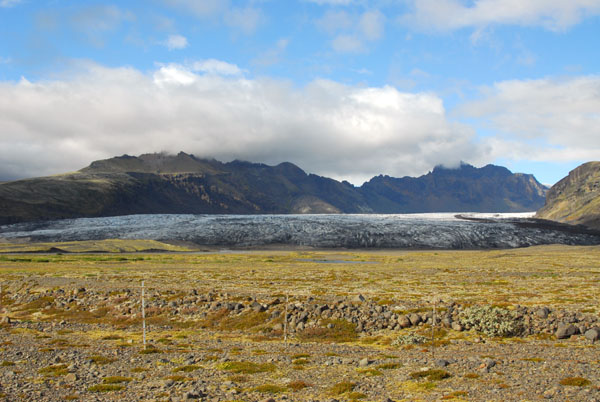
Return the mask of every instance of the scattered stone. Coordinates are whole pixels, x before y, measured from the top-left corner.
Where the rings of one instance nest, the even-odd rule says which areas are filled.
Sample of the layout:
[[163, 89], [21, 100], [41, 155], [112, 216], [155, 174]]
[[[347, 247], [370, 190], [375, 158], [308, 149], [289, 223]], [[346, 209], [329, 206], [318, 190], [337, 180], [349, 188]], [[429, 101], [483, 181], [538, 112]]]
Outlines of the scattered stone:
[[600, 339], [600, 328], [592, 328], [585, 332], [584, 337], [585, 335], [585, 338], [593, 342], [594, 342]]
[[579, 329], [574, 325], [573, 324], [569, 324], [561, 323], [559, 325], [555, 335], [557, 339], [567, 339], [571, 337], [573, 335], [575, 335], [579, 333]]
[[415, 326], [422, 322], [422, 319], [420, 315], [415, 313], [411, 314], [408, 318], [410, 321], [411, 325]]
[[366, 367], [370, 365], [371, 363], [371, 361], [367, 358], [365, 357], [359, 361], [359, 367]]
[[359, 294], [354, 297], [353, 297], [352, 301], [355, 302], [359, 302], [357, 303], [364, 302], [366, 300], [364, 296], [361, 294]]
[[542, 307], [535, 312], [535, 315], [540, 318], [545, 319], [547, 318], [550, 312], [550, 310], [546, 307]]
[[65, 375], [64, 379], [68, 382], [74, 382], [78, 380], [79, 379], [77, 375], [74, 373], [68, 373], [70, 374]]
[[457, 322], [453, 322], [451, 326], [452, 329], [459, 332], [462, 331], [463, 331], [463, 326]]

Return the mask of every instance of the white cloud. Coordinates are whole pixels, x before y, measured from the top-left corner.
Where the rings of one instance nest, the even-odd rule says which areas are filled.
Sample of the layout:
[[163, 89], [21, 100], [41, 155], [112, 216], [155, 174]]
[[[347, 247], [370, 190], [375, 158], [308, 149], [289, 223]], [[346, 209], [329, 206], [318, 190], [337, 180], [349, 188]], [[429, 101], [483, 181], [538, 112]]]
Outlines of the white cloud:
[[94, 45], [99, 47], [104, 46], [104, 35], [108, 32], [116, 30], [120, 25], [126, 21], [132, 21], [136, 19], [134, 15], [115, 6], [105, 5], [96, 5], [92, 6], [86, 6], [76, 10], [68, 18], [68, 23], [76, 30], [82, 33]]
[[329, 10], [319, 19], [316, 22], [317, 27], [322, 30], [332, 35], [341, 30], [348, 30], [352, 28], [355, 23], [349, 13], [345, 11], [337, 11]]
[[474, 1], [458, 0], [410, 0], [412, 12], [400, 17], [401, 22], [418, 27], [425, 30], [439, 30], [443, 31], [471, 27], [478, 28], [496, 24], [503, 24], [529, 26], [539, 26], [556, 31], [564, 30], [578, 23], [587, 16], [600, 14], [600, 0], [478, 0]]
[[200, 17], [210, 17], [221, 13], [229, 7], [229, 0], [163, 0], [167, 5], [177, 7], [191, 12]]
[[263, 22], [264, 18], [263, 14], [259, 9], [251, 7], [244, 8], [233, 8], [226, 13], [224, 17], [225, 23], [230, 27], [240, 30], [246, 34], [251, 34], [255, 32], [259, 25]]
[[161, 43], [165, 46], [170, 50], [178, 50], [186, 48], [189, 44], [186, 37], [176, 34], [172, 34], [174, 35], [169, 35], [169, 37], [164, 41]]
[[456, 110], [459, 115], [480, 120], [481, 124], [496, 133], [493, 137], [487, 139], [488, 144], [496, 155], [519, 160], [556, 161], [597, 160], [600, 153], [600, 76], [584, 76], [566, 79], [511, 80], [498, 83], [491, 87], [481, 88], [482, 99], [464, 104]]
[[439, 163], [451, 164], [461, 160], [474, 161], [473, 156], [478, 154], [470, 129], [448, 122], [441, 98], [429, 93], [403, 93], [392, 87], [356, 87], [319, 79], [302, 88], [296, 88], [287, 81], [201, 74], [177, 65], [162, 66], [148, 75], [132, 68], [108, 68], [92, 65], [83, 73], [61, 81], [27, 82], [0, 82], [0, 178], [49, 174], [82, 168], [93, 160], [126, 153], [133, 154], [165, 150], [172, 152], [185, 151], [200, 156], [229, 160], [237, 158], [268, 163], [293, 162], [310, 172], [358, 181], [380, 173], [402, 176], [424, 173]]
[[[238, 67], [237, 65], [214, 59], [206, 59], [208, 60], [197, 61], [192, 64], [192, 69], [194, 72], [198, 72], [216, 75], [233, 76], [238, 76], [243, 74], [243, 70]], [[179, 67], [180, 70], [185, 71], [183, 68]]]
[[366, 38], [371, 41], [380, 39], [383, 34], [385, 17], [380, 11], [376, 10], [374, 11], [368, 11], [361, 15], [359, 22], [359, 26], [361, 31]]
[[240, 7], [236, 6], [229, 0], [161, 0], [167, 5], [173, 7], [189, 12], [207, 22], [220, 24], [223, 23], [233, 29], [238, 30], [245, 34], [253, 34], [265, 20], [262, 10], [252, 5], [260, 1], [249, 1], [245, 7]]
[[270, 66], [279, 63], [281, 59], [289, 44], [289, 39], [282, 38], [277, 41], [274, 47], [271, 48], [260, 54], [254, 59], [252, 61], [253, 64], [261, 66]]
[[352, 35], [340, 35], [333, 39], [331, 43], [333, 48], [336, 52], [343, 53], [359, 53], [364, 51], [365, 49], [363, 42], [357, 37]]
[[305, 0], [305, 1], [318, 4], [319, 5], [326, 5], [341, 6], [348, 5], [356, 2], [354, 1], [356, 0]]
[[324, 14], [321, 18], [316, 21], [317, 27], [330, 35], [335, 36], [331, 43], [333, 50], [342, 53], [355, 53], [367, 51], [369, 43], [379, 40], [383, 36], [385, 25], [385, 16], [378, 10], [371, 10], [358, 14], [353, 15], [345, 11], [334, 11], [330, 10]]
[[7, 8], [12, 7], [22, 2], [22, 0], [0, 0], [0, 7]]

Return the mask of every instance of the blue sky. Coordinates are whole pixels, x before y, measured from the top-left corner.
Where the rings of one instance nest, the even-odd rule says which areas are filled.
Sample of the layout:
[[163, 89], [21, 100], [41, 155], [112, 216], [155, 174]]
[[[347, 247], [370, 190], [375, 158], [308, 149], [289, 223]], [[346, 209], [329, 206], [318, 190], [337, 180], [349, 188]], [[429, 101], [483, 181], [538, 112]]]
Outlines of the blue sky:
[[399, 176], [424, 174], [438, 164], [454, 166], [462, 160], [480, 167], [488, 163], [502, 164], [514, 171], [533, 173], [542, 183], [553, 184], [582, 162], [600, 158], [600, 0], [379, 0], [302, 0], [294, 1], [158, 0], [109, 2], [91, 1], [0, 0], [0, 180], [77, 170], [93, 160], [124, 154], [183, 151], [222, 160], [242, 159], [273, 164], [290, 160], [309, 172], [349, 180], [358, 185], [377, 173]]

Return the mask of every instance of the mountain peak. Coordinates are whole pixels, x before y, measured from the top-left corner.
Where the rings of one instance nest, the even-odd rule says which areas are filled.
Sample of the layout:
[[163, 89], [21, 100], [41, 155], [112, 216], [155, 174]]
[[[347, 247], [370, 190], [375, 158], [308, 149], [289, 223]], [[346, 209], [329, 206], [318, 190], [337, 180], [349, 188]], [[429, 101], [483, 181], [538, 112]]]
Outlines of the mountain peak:
[[380, 175], [359, 187], [315, 174], [308, 174], [294, 163], [284, 162], [274, 166], [237, 160], [225, 163], [181, 152], [177, 154], [151, 153], [136, 156], [124, 155], [94, 162], [77, 173], [5, 183], [0, 184], [0, 223], [81, 217], [168, 213], [219, 214], [350, 213], [474, 212], [511, 212], [536, 210], [543, 205], [545, 189], [531, 176], [514, 175], [507, 169], [491, 165], [479, 169], [463, 162], [457, 169], [437, 167], [431, 172], [418, 178], [409, 177], [399, 178]]
[[538, 212], [536, 217], [574, 224], [582, 224], [591, 228], [600, 229], [600, 162], [592, 161], [581, 165], [570, 172], [569, 175], [561, 180], [553, 186], [548, 191], [546, 203]]

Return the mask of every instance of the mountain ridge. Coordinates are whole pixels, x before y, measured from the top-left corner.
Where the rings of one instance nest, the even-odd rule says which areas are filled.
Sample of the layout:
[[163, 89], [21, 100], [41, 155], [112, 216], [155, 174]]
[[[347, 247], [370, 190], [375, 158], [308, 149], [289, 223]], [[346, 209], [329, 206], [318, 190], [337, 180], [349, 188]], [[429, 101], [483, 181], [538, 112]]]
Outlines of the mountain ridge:
[[225, 163], [212, 159], [203, 159], [181, 152], [175, 156], [159, 153], [136, 156], [125, 155], [93, 162], [88, 166], [76, 172], [46, 177], [19, 180], [0, 184], [0, 224], [40, 220], [153, 213], [231, 214], [348, 213], [472, 212], [513, 212], [534, 211], [543, 205], [545, 189], [532, 175], [513, 174], [507, 168], [491, 165], [479, 169], [463, 163], [456, 170], [437, 166], [427, 174], [417, 178], [406, 176], [402, 178], [378, 175], [360, 187], [307, 172], [292, 163], [284, 162], [274, 166], [237, 160]]
[[553, 186], [548, 190], [546, 204], [537, 212], [536, 217], [560, 222], [578, 225], [583, 225], [593, 229], [600, 229], [600, 161], [592, 161], [583, 164], [572, 170], [568, 175]]

